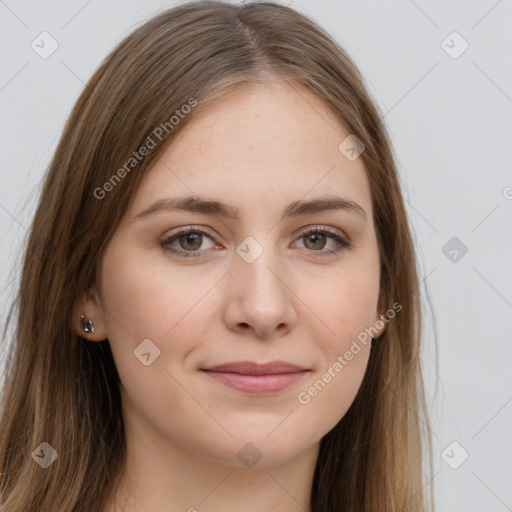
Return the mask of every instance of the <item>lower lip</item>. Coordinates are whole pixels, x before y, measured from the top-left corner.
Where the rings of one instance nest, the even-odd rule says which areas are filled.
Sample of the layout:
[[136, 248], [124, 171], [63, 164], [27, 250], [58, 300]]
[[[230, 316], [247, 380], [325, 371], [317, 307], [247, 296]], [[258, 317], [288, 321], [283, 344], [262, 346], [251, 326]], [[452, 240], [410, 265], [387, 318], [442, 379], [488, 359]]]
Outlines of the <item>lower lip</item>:
[[259, 375], [235, 373], [211, 371], [202, 371], [207, 375], [221, 383], [229, 387], [242, 391], [252, 393], [270, 393], [282, 390], [292, 385], [302, 378], [308, 371], [289, 373]]

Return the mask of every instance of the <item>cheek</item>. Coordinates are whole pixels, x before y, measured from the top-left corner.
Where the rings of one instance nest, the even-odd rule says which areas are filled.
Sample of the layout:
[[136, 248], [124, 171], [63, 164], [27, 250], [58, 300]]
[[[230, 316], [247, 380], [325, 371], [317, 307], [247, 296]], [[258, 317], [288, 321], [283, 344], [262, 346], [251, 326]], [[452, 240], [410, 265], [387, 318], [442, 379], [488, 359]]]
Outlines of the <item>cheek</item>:
[[[187, 356], [196, 346], [211, 322], [207, 318], [210, 312], [204, 308], [208, 301], [200, 301], [216, 283], [212, 277], [191, 275], [191, 273], [172, 271], [162, 261], [148, 258], [144, 262], [135, 252], [125, 251], [123, 257], [113, 251], [105, 255], [102, 276], [106, 330], [116, 366], [122, 382], [125, 403], [132, 404], [124, 410], [128, 414], [137, 411], [156, 425], [161, 420], [160, 412], [168, 409], [170, 402], [185, 415], [190, 408], [190, 397], [180, 384], [183, 380], [180, 371]], [[172, 415], [164, 416], [167, 427], [178, 428], [184, 419], [178, 420]]]
[[[315, 418], [314, 422], [330, 429], [344, 416], [355, 398], [366, 372], [371, 344], [371, 337], [365, 330], [373, 325], [379, 291], [379, 276], [377, 263], [362, 263], [339, 271], [336, 275], [318, 281], [319, 285], [312, 294], [311, 290], [305, 301], [321, 322], [316, 322], [316, 329], [309, 334], [315, 341], [322, 354], [322, 364], [312, 378], [302, 386], [297, 397], [297, 402]], [[326, 327], [320, 330], [324, 335], [318, 336], [320, 323]]]
[[[309, 287], [301, 291], [304, 301], [319, 320], [316, 327], [325, 326], [320, 330], [326, 334], [320, 338], [322, 351], [332, 359], [333, 355], [348, 349], [352, 340], [372, 326], [376, 319], [376, 311], [379, 293], [379, 273], [376, 264], [369, 265], [361, 263], [344, 268], [333, 274], [318, 279], [315, 287]], [[318, 335], [312, 339], [318, 339]]]
[[[308, 427], [313, 431], [321, 431], [322, 435], [332, 429], [345, 415], [352, 404], [363, 380], [367, 366], [370, 349], [369, 343], [366, 347], [359, 342], [359, 346], [352, 346], [352, 350], [342, 352], [300, 390], [297, 397], [298, 407], [304, 419], [304, 427], [308, 422], [313, 424]], [[350, 360], [346, 357], [349, 353]]]
[[152, 337], [159, 338], [172, 328], [190, 309], [201, 290], [197, 286], [202, 286], [200, 280], [194, 281], [184, 272], [170, 270], [170, 266], [165, 266], [165, 259], [155, 251], [150, 257], [144, 255], [148, 248], [139, 250], [129, 247], [122, 255], [113, 249], [106, 253], [103, 263], [103, 277], [104, 305], [108, 313], [107, 318], [108, 327], [115, 332], [121, 327], [132, 334], [133, 338]]
[[141, 366], [141, 361], [137, 359], [138, 351], [150, 352], [150, 360], [157, 355], [154, 360], [156, 365], [163, 368], [171, 368], [181, 365], [185, 357], [194, 347], [195, 340], [202, 338], [202, 330], [208, 329], [210, 311], [207, 306], [209, 302], [205, 299], [218, 280], [211, 273], [171, 270], [162, 256], [155, 254], [155, 258], [142, 258], [137, 250], [124, 250], [122, 256], [113, 249], [105, 254], [102, 270], [102, 282], [104, 315], [107, 334], [119, 373], [122, 376], [132, 370]]

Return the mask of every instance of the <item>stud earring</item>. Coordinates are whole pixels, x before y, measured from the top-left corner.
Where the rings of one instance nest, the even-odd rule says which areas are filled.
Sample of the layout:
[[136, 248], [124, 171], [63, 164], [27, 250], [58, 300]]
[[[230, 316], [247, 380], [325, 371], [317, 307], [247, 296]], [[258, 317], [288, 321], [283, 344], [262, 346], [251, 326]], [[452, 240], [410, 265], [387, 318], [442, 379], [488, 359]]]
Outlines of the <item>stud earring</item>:
[[81, 322], [80, 320], [82, 330], [87, 333], [94, 333], [94, 326], [92, 320], [85, 320], [85, 317], [82, 313], [81, 318]]

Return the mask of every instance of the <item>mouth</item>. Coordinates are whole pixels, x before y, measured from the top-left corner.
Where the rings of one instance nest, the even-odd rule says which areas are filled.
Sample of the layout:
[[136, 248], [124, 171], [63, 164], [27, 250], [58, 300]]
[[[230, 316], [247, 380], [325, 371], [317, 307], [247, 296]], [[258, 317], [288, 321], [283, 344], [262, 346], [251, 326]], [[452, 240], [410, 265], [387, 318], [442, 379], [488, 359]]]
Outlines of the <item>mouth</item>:
[[277, 361], [261, 364], [249, 361], [227, 363], [202, 369], [201, 370], [205, 375], [228, 387], [244, 392], [258, 394], [276, 393], [294, 384], [303, 378], [310, 370], [293, 364], [282, 361]]

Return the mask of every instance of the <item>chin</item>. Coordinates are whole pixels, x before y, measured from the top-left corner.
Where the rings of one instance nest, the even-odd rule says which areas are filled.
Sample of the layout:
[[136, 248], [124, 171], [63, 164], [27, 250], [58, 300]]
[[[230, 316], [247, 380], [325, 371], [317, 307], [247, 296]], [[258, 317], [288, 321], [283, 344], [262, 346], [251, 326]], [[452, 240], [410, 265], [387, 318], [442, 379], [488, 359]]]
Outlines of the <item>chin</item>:
[[245, 467], [259, 469], [276, 466], [286, 463], [295, 458], [314, 444], [316, 440], [304, 439], [304, 433], [299, 431], [293, 436], [289, 431], [284, 435], [278, 433], [279, 427], [270, 435], [266, 432], [256, 428], [254, 432], [246, 429], [244, 434], [236, 434], [230, 430], [234, 438], [224, 436], [223, 440], [214, 440], [210, 438], [210, 446], [206, 447], [211, 449], [211, 442], [215, 443], [215, 451], [208, 450], [209, 454], [204, 457], [212, 462], [222, 465], [235, 468], [241, 468]]

